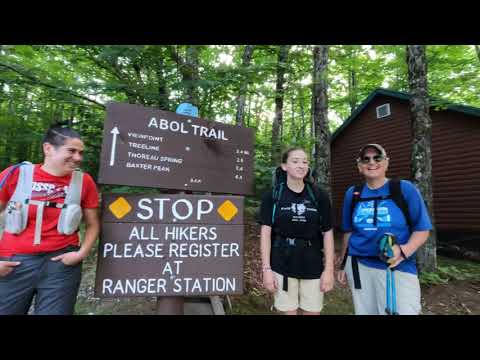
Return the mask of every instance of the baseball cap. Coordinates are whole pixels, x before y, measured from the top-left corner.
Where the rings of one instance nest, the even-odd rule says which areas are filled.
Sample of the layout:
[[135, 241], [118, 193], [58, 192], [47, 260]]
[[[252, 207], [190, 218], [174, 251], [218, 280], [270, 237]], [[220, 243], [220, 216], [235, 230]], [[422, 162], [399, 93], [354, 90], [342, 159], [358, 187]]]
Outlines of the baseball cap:
[[362, 147], [359, 152], [358, 157], [358, 158], [362, 158], [363, 157], [365, 152], [368, 148], [372, 148], [376, 150], [382, 157], [387, 158], [387, 154], [385, 150], [381, 145], [372, 143], [373, 144], [367, 144]]

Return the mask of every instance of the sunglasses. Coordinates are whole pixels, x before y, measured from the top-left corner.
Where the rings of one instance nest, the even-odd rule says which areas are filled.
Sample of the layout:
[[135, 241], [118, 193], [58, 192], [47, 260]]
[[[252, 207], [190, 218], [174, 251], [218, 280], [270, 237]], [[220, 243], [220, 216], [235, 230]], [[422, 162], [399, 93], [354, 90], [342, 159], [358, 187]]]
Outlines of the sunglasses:
[[376, 155], [372, 157], [366, 156], [365, 156], [360, 159], [360, 163], [365, 164], [371, 163], [370, 162], [370, 160], [374, 160], [374, 162], [378, 163], [385, 159], [383, 156], [379, 155]]

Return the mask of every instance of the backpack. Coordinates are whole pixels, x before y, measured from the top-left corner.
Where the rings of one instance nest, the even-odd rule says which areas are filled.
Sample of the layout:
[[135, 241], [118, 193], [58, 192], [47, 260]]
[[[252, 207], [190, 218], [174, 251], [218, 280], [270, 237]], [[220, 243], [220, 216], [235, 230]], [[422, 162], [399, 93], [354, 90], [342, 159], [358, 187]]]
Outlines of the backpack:
[[406, 200], [401, 191], [400, 179], [392, 179], [388, 181], [389, 185], [389, 195], [373, 197], [365, 198], [361, 198], [360, 196], [365, 183], [356, 185], [353, 190], [353, 192], [350, 210], [350, 216], [353, 224], [353, 214], [355, 206], [358, 202], [369, 201], [374, 201], [374, 213], [373, 217], [374, 225], [376, 225], [377, 221], [377, 205], [379, 200], [391, 199], [395, 204], [402, 212], [406, 220], [408, 227], [411, 233], [412, 226], [412, 222], [410, 214], [408, 209], [408, 205]]
[[23, 162], [13, 166], [0, 183], [0, 189], [4, 185], [7, 179], [13, 172], [17, 168], [19, 168], [19, 175], [16, 187], [14, 192], [7, 204], [4, 216], [5, 226], [5, 230], [14, 234], [19, 234], [27, 228], [29, 204], [38, 206], [37, 207], [34, 241], [34, 245], [40, 244], [41, 238], [41, 231], [43, 219], [43, 213], [44, 207], [55, 207], [61, 209], [59, 220], [57, 226], [57, 231], [61, 234], [70, 235], [77, 231], [82, 218], [82, 210], [80, 206], [83, 180], [83, 173], [77, 169], [73, 172], [64, 203], [59, 203], [51, 201], [40, 201], [31, 199], [34, 165], [29, 162]]
[[[276, 210], [277, 206], [280, 201], [283, 191], [286, 186], [287, 180], [287, 175], [285, 171], [281, 167], [277, 167], [273, 172], [272, 187], [272, 197], [273, 201], [272, 218], [272, 228], [274, 224]], [[316, 190], [314, 186], [314, 179], [309, 168], [307, 174], [305, 178], [305, 186], [310, 197], [315, 207], [318, 211], [318, 204], [316, 194]]]

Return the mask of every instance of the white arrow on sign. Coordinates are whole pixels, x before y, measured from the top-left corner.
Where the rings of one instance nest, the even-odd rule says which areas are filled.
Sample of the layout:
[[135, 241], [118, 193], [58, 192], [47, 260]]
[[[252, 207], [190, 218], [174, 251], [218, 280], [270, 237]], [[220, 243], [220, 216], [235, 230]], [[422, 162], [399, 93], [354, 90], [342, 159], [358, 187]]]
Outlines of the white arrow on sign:
[[113, 134], [113, 138], [111, 150], [110, 165], [110, 166], [114, 166], [115, 154], [116, 140], [117, 136], [119, 133], [119, 131], [117, 127], [114, 127], [111, 131], [110, 133]]

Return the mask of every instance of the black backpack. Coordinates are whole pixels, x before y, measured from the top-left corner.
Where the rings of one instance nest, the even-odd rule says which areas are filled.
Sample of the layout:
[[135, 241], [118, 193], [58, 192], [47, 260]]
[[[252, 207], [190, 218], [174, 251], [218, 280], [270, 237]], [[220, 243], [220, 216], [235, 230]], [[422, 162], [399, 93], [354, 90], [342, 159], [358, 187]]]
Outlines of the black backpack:
[[[272, 226], [273, 226], [275, 218], [276, 209], [279, 202], [287, 181], [287, 175], [285, 171], [281, 167], [277, 167], [273, 172], [272, 187], [272, 197], [273, 201], [272, 218]], [[315, 207], [318, 211], [318, 205], [316, 193], [317, 192], [314, 186], [314, 179], [309, 168], [307, 174], [305, 178], [305, 186], [310, 197]]]
[[403, 214], [405, 218], [410, 231], [411, 233], [412, 226], [412, 222], [408, 207], [406, 200], [401, 191], [400, 180], [396, 179], [391, 179], [389, 182], [389, 195], [373, 197], [365, 198], [360, 197], [362, 189], [365, 185], [365, 183], [354, 186], [350, 210], [350, 215], [353, 224], [353, 214], [355, 206], [358, 202], [369, 201], [374, 201], [374, 213], [373, 217], [374, 225], [376, 225], [377, 221], [377, 205], [379, 200], [383, 200], [390, 199], [399, 207]]

